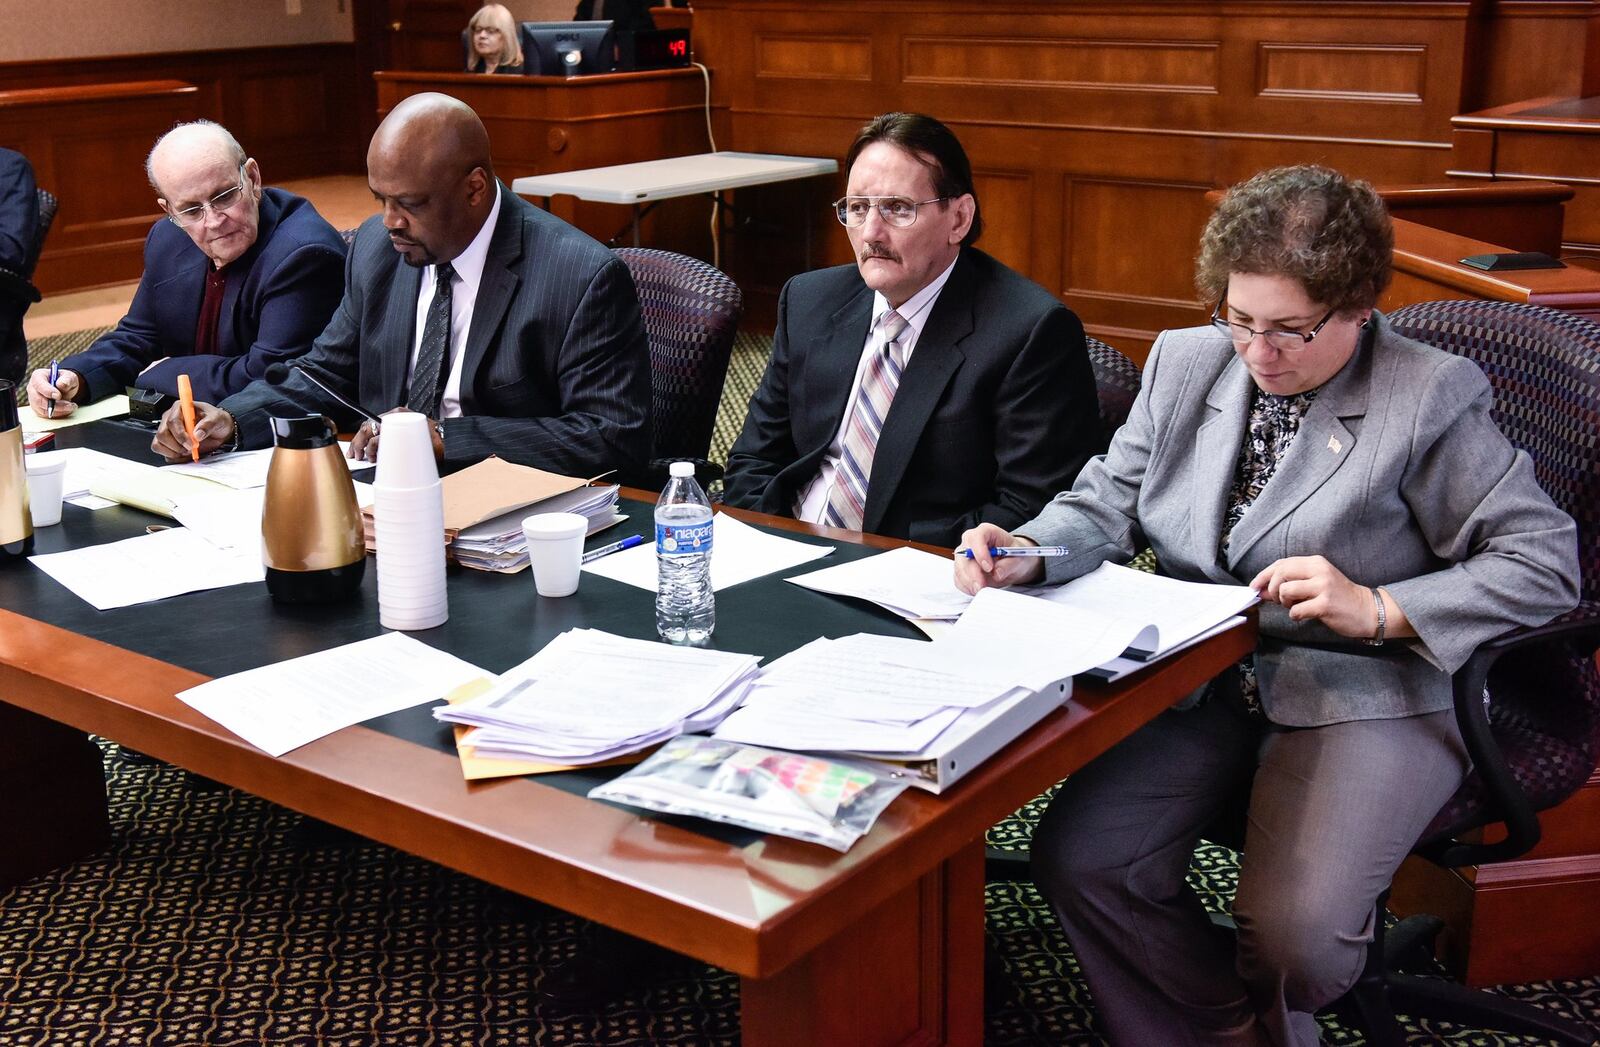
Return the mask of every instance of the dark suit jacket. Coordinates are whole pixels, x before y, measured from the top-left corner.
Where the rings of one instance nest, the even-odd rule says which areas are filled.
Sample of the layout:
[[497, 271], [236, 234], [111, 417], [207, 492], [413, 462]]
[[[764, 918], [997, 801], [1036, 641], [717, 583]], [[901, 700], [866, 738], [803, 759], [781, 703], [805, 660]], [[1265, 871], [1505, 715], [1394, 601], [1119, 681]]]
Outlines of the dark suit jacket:
[[[338, 304], [344, 245], [339, 236], [307, 200], [271, 186], [263, 190], [257, 238], [251, 249], [228, 266], [218, 333], [218, 354], [194, 355], [196, 330], [210, 261], [183, 230], [164, 218], [153, 227], [145, 244], [145, 269], [128, 313], [115, 328], [84, 351], [61, 360], [61, 367], [78, 372], [88, 388], [78, 401], [85, 404], [119, 392], [130, 384], [176, 396], [178, 374], [189, 373], [196, 399], [214, 403], [246, 387], [274, 363], [304, 354]], [[165, 356], [168, 360], [140, 374], [148, 364]]]
[[[501, 209], [488, 251], [465, 349], [461, 387], [462, 417], [443, 420], [446, 467], [456, 468], [491, 455], [585, 478], [613, 468], [634, 475], [647, 457], [650, 440], [650, 378], [648, 348], [635, 289], [624, 263], [599, 243], [499, 186]], [[376, 415], [400, 406], [409, 371], [422, 269], [407, 265], [391, 245], [380, 216], [372, 216], [358, 231], [346, 270], [344, 297], [326, 330], [299, 364], [336, 393]], [[220, 404], [236, 418], [242, 448], [270, 446], [270, 415], [325, 413], [347, 430], [360, 420], [296, 372], [278, 386], [261, 381]]]
[[[869, 480], [862, 530], [947, 545], [980, 520], [1009, 528], [1033, 516], [1102, 447], [1094, 379], [1079, 319], [1048, 292], [977, 249], [964, 247], [924, 326], [882, 429]], [[729, 456], [724, 499], [733, 506], [792, 516], [796, 494], [815, 477], [842, 420], [870, 321], [873, 296], [854, 264], [798, 275], [782, 291], [771, 361], [751, 402], [744, 427]]]
[[[39, 213], [35, 180], [31, 166], [23, 154], [0, 147], [0, 266], [23, 278], [30, 277]], [[0, 295], [0, 379], [21, 381], [26, 365], [26, 345], [21, 326], [22, 317], [30, 303], [26, 298]]]

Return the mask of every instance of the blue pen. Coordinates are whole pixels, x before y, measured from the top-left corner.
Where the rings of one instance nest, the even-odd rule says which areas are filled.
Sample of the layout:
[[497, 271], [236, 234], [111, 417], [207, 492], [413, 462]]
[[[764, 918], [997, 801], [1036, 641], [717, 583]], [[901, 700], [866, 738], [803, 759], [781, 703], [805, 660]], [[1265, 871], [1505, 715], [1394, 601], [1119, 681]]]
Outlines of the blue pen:
[[[989, 550], [992, 557], [1002, 558], [1011, 557], [1063, 557], [1069, 554], [1067, 547], [1059, 546], [1036, 547], [1032, 546], [1017, 546], [1013, 547], [993, 547]], [[974, 559], [974, 554], [971, 549], [964, 548], [957, 551], [969, 559]]]
[[[60, 369], [58, 360], [52, 360], [49, 371], [49, 383], [55, 388], [59, 379]], [[55, 403], [53, 399], [48, 402], [47, 409], [47, 417], [53, 418]]]
[[586, 563], [612, 553], [638, 546], [644, 542], [644, 535], [634, 535], [614, 543], [597, 548], [584, 554], [581, 562]]

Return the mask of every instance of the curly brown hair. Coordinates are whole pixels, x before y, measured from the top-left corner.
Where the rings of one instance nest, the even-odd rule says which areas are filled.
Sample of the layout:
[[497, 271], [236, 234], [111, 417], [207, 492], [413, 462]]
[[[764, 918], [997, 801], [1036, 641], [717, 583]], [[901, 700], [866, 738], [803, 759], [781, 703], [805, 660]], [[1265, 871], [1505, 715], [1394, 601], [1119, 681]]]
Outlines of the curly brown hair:
[[1196, 263], [1196, 287], [1212, 302], [1224, 295], [1229, 273], [1280, 274], [1298, 280], [1310, 299], [1344, 315], [1372, 307], [1389, 282], [1392, 269], [1393, 229], [1384, 203], [1368, 182], [1347, 178], [1333, 169], [1315, 165], [1299, 165], [1266, 170], [1229, 189], [1204, 228]]

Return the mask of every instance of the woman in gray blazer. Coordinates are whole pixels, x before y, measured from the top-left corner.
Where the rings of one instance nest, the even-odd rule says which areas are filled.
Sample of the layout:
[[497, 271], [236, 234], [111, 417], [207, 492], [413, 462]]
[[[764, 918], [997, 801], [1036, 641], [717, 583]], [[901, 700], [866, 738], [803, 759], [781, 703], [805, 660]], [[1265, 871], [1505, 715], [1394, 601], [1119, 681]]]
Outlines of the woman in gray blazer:
[[[1153, 347], [1131, 415], [1105, 455], [1088, 463], [1074, 485], [1013, 534], [986, 523], [962, 535], [976, 559], [955, 561], [961, 588], [1065, 581], [1152, 546], [1162, 572], [1183, 579], [1248, 584], [1261, 592], [1260, 639], [1255, 656], [1131, 736], [1064, 784], [1033, 837], [1035, 877], [1063, 923], [1113, 1043], [1316, 1045], [1314, 1012], [1347, 991], [1360, 973], [1377, 895], [1468, 769], [1451, 708], [1450, 676], [1481, 643], [1515, 626], [1543, 623], [1577, 602], [1575, 525], [1537, 487], [1530, 462], [1493, 425], [1489, 382], [1473, 363], [1397, 335], [1373, 306], [1389, 279], [1393, 231], [1371, 186], [1307, 165], [1267, 171], [1230, 190], [1208, 224], [1201, 243], [1196, 283], [1218, 303], [1211, 326], [1162, 334]], [[1237, 941], [1216, 934], [1184, 877], [1200, 833], [1224, 812], [1247, 803], [1248, 819], [1235, 906]], [[1060, 559], [991, 558], [988, 548], [1018, 544], [1067, 546]]]

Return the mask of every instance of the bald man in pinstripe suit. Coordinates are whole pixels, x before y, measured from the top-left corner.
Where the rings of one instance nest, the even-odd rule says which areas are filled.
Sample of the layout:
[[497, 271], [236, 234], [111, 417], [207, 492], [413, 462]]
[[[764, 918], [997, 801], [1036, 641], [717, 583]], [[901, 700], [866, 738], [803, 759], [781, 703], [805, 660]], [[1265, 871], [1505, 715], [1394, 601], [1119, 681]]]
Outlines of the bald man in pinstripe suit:
[[[436, 456], [447, 471], [492, 455], [574, 476], [590, 476], [611, 469], [634, 474], [650, 452], [650, 387], [648, 350], [635, 290], [625, 266], [604, 246], [511, 193], [492, 173], [487, 135], [471, 108], [444, 95], [417, 95], [400, 102], [379, 127], [368, 153], [369, 186], [383, 208], [357, 232], [347, 264], [343, 302], [308, 354], [280, 382], [260, 381], [214, 406], [201, 404], [195, 438], [204, 450], [270, 446], [270, 416], [323, 412], [344, 428], [356, 428], [361, 419], [309, 379], [375, 415], [402, 408], [426, 413], [433, 424]], [[152, 446], [173, 460], [189, 456], [189, 439], [175, 409], [166, 416]], [[376, 460], [380, 437], [364, 424], [352, 442], [352, 455]]]

